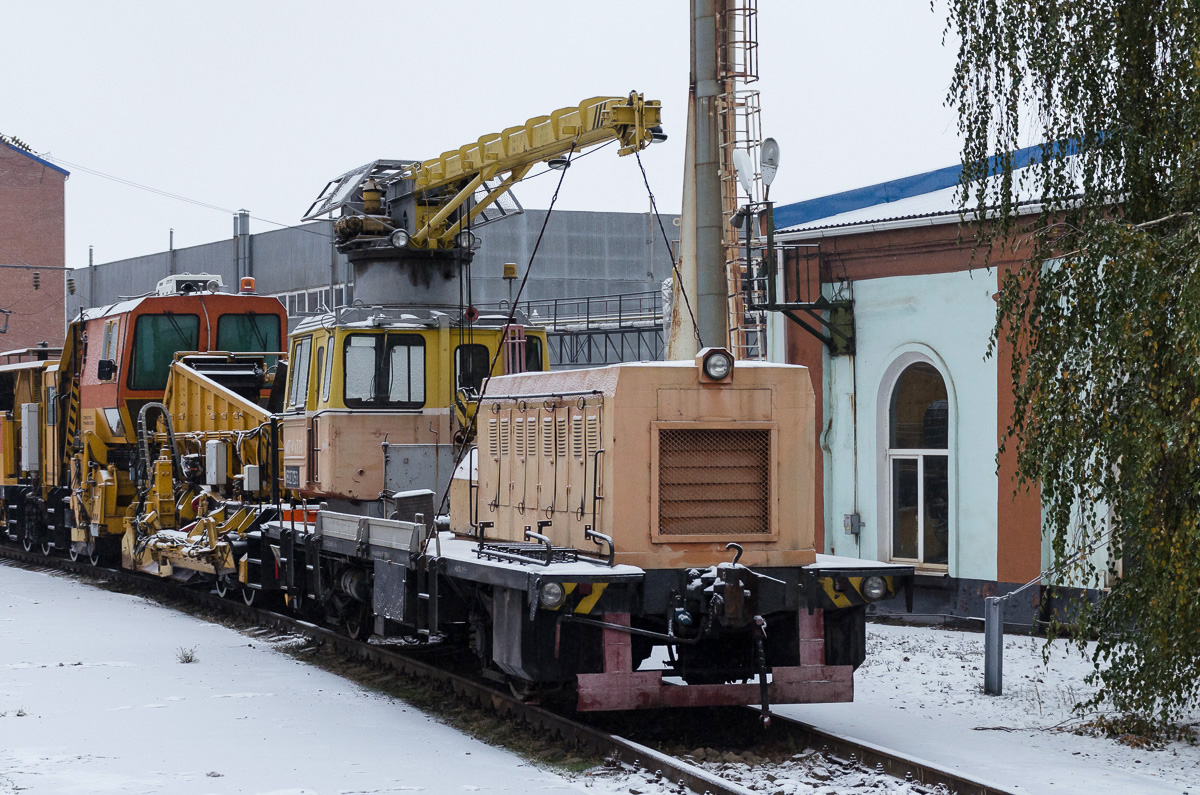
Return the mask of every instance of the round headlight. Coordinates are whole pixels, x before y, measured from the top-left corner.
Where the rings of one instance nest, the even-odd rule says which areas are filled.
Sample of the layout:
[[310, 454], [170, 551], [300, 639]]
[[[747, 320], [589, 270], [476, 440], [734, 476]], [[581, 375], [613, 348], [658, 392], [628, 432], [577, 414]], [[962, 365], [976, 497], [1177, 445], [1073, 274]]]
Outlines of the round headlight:
[[543, 606], [553, 609], [562, 605], [565, 599], [565, 591], [562, 585], [556, 582], [549, 582], [542, 585], [540, 592], [540, 600]]
[[409, 233], [403, 229], [397, 229], [390, 233], [389, 240], [392, 246], [398, 248], [403, 248], [407, 247], [410, 239]]
[[468, 230], [464, 230], [458, 233], [456, 240], [457, 246], [465, 250], [470, 250], [475, 249], [478, 239], [473, 233]]
[[714, 352], [707, 357], [704, 361], [703, 366], [706, 376], [714, 380], [721, 380], [729, 376], [733, 366], [733, 359], [728, 353], [722, 352]]
[[882, 577], [876, 576], [871, 576], [864, 579], [862, 588], [863, 594], [868, 601], [876, 601], [883, 598], [887, 592], [887, 586], [886, 582]]

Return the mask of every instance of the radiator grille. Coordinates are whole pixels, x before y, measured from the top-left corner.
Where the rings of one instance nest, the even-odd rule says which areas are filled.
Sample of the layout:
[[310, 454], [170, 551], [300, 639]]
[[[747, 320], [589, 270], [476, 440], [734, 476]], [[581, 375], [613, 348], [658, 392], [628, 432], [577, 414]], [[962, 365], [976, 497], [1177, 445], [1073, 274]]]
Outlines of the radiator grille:
[[770, 431], [766, 429], [737, 430], [687, 429], [659, 429], [659, 450], [658, 531], [660, 535], [741, 535], [770, 533]]

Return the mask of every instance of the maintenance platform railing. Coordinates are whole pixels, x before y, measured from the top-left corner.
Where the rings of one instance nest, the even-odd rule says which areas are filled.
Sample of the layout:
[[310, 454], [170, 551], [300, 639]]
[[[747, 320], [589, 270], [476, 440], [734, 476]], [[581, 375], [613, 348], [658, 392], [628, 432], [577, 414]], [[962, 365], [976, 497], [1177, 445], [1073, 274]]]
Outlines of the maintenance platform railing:
[[[544, 328], [547, 334], [551, 369], [566, 369], [623, 362], [662, 359], [664, 350], [664, 331], [662, 295], [658, 290], [620, 294], [517, 302], [518, 309], [524, 313], [530, 324]], [[503, 311], [510, 309], [508, 302], [501, 302], [496, 306]]]

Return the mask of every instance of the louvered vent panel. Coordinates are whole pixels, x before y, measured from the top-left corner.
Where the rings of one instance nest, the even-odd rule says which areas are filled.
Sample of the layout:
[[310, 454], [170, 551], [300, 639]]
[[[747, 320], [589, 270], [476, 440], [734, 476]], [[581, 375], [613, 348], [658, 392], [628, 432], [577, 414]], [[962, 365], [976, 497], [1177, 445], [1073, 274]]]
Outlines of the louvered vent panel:
[[659, 535], [749, 535], [770, 533], [770, 430], [659, 429]]
[[556, 419], [555, 436], [555, 455], [559, 457], [563, 457], [567, 455], [568, 432], [568, 422], [566, 417], [560, 417]]
[[515, 453], [517, 457], [524, 459], [526, 455], [526, 434], [523, 418], [515, 418], [515, 425], [514, 433]]
[[600, 438], [598, 417], [594, 416], [588, 416], [586, 421], [587, 444], [589, 451], [594, 452], [600, 448]]
[[489, 418], [488, 429], [488, 434], [489, 450], [493, 459], [498, 461], [499, 453], [499, 446], [498, 442], [499, 436], [498, 420], [495, 418]]
[[572, 417], [571, 425], [572, 431], [572, 448], [574, 457], [581, 459], [585, 457], [584, 438], [584, 424], [582, 415], [577, 414]]

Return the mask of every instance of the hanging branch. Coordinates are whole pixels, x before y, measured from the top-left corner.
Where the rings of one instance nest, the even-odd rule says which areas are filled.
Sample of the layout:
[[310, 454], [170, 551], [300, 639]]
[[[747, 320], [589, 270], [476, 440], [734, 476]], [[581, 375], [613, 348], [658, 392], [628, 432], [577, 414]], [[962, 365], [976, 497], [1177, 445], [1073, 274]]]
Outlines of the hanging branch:
[[[1001, 488], [1039, 488], [1046, 533], [1057, 561], [1071, 561], [1056, 584], [1093, 590], [1100, 600], [1078, 599], [1070, 628], [1078, 642], [1096, 636], [1094, 680], [1100, 689], [1081, 709], [1108, 703], [1146, 725], [1164, 727], [1195, 705], [1200, 688], [1200, 372], [1200, 181], [1200, 17], [1189, 0], [1064, 0], [1038, 3], [1021, 0], [949, 0], [948, 34], [962, 40], [946, 102], [956, 110], [963, 144], [959, 205], [977, 221], [976, 253], [989, 264], [1000, 242], [1017, 245], [1019, 262], [999, 273], [998, 313], [990, 348], [1010, 350], [1013, 411], [1000, 448], [1016, 450], [1018, 482]], [[1032, 168], [1008, 155], [1030, 140], [1043, 140]], [[1030, 201], [1041, 202], [1041, 215], [1032, 223], [1015, 210]], [[1070, 556], [1111, 531], [1095, 556]]]

